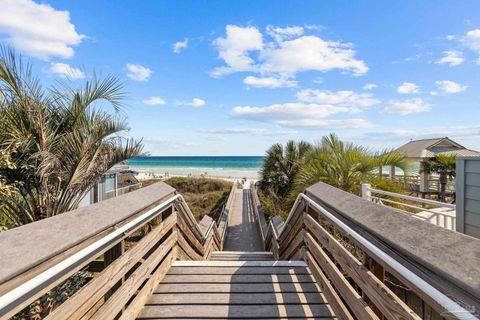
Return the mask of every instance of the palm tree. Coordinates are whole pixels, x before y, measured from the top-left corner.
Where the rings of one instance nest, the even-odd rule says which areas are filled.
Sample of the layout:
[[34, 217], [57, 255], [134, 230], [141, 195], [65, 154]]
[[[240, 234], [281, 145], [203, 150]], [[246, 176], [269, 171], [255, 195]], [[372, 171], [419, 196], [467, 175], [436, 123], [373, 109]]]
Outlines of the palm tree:
[[321, 181], [349, 192], [358, 193], [360, 189], [361, 184], [373, 181], [376, 177], [375, 171], [379, 166], [390, 165], [401, 168], [406, 172], [409, 170], [409, 164], [405, 157], [391, 151], [387, 150], [380, 152], [372, 152], [367, 148], [363, 146], [341, 141], [335, 134], [331, 134], [322, 138], [320, 144], [314, 147], [305, 157], [299, 173], [295, 182], [296, 190], [300, 191], [309, 186]]
[[17, 224], [23, 224], [56, 215], [76, 208], [83, 197], [112, 165], [139, 154], [142, 149], [142, 142], [120, 136], [129, 128], [121, 115], [122, 86], [116, 78], [108, 77], [102, 80], [95, 77], [78, 90], [63, 86], [44, 89], [37, 78], [33, 77], [29, 66], [24, 67], [20, 57], [10, 50], [2, 49], [0, 56], [0, 150], [7, 150], [13, 146], [16, 150], [9, 155], [14, 166], [0, 168], [0, 174], [8, 184], [17, 184], [19, 191], [17, 196], [0, 199], [3, 204], [3, 213], [15, 218]]
[[299, 171], [301, 161], [306, 154], [308, 153], [312, 146], [307, 142], [303, 141], [297, 142], [290, 140], [284, 146], [280, 144], [275, 144], [268, 149], [260, 172], [260, 176], [261, 178], [259, 184], [261, 189], [265, 191], [267, 190], [271, 191], [280, 197], [286, 196], [291, 191], [296, 177]]
[[456, 173], [456, 156], [453, 154], [439, 154], [435, 156], [435, 157], [421, 163], [420, 172], [430, 174], [435, 173], [439, 174], [440, 189], [439, 198], [441, 201], [445, 201], [446, 195], [446, 186], [448, 181], [455, 177]]

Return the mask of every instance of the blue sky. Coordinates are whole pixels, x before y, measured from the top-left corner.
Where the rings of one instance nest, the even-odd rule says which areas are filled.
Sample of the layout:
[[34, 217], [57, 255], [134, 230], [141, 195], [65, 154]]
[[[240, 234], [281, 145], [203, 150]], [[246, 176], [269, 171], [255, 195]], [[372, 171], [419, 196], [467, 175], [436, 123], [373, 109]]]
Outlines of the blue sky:
[[207, 1], [52, 1], [0, 0], [0, 43], [13, 47], [31, 62], [36, 73], [46, 85], [67, 77], [79, 85], [94, 74], [115, 75], [124, 81], [128, 96], [124, 113], [131, 127], [128, 135], [144, 139], [147, 151], [155, 155], [261, 155], [273, 143], [296, 138], [314, 142], [332, 131], [344, 139], [364, 144], [376, 149], [397, 147], [411, 139], [448, 136], [472, 149], [480, 149], [480, 1], [472, 1]]

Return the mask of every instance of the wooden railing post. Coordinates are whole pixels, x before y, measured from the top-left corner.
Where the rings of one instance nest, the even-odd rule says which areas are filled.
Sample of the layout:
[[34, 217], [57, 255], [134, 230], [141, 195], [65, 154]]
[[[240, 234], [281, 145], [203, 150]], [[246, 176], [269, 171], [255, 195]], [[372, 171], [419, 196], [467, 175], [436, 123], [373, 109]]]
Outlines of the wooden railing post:
[[371, 196], [370, 185], [371, 184], [362, 184], [361, 187], [362, 194], [362, 198], [369, 200]]
[[170, 207], [163, 211], [161, 215], [162, 219], [162, 221], [163, 221], [174, 212], [174, 207], [172, 204]]
[[[104, 268], [106, 268], [110, 265], [117, 259], [124, 254], [125, 250], [125, 241], [123, 240], [117, 244], [107, 251], [105, 252], [104, 257]], [[104, 299], [106, 300], [122, 285], [125, 280], [125, 277], [123, 277], [105, 294]]]
[[[385, 272], [383, 266], [367, 255], [365, 258], [365, 265], [373, 274], [379, 280], [383, 283], [385, 283]], [[369, 305], [372, 310], [379, 318], [379, 319], [383, 319], [383, 315], [379, 309], [369, 300]], [[364, 292], [363, 294], [364, 298], [366, 297]]]

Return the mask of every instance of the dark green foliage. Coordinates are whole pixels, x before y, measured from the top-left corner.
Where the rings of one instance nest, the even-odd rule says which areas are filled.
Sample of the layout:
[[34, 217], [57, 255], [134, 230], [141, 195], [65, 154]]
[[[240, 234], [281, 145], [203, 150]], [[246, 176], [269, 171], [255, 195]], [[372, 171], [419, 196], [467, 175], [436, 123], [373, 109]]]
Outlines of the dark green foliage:
[[24, 224], [59, 214], [76, 208], [83, 197], [109, 168], [119, 162], [139, 154], [142, 149], [142, 142], [120, 137], [128, 128], [121, 114], [122, 86], [116, 78], [110, 77], [101, 80], [94, 77], [79, 88], [73, 89], [66, 85], [45, 89], [32, 74], [29, 66], [24, 67], [21, 58], [9, 50], [1, 50], [0, 55], [0, 150], [10, 150], [9, 154], [13, 167], [0, 167], [0, 174], [5, 184], [18, 186], [18, 194], [0, 199], [2, 214], [14, 220], [16, 225]]
[[445, 202], [446, 192], [446, 188], [447, 182], [455, 177], [456, 173], [456, 156], [452, 154], [440, 154], [435, 157], [421, 163], [420, 171], [429, 174], [436, 173], [440, 175], [440, 190], [439, 199]]
[[294, 181], [299, 171], [301, 162], [304, 156], [311, 150], [312, 146], [308, 143], [304, 141], [297, 142], [290, 140], [284, 146], [280, 144], [275, 144], [268, 149], [260, 172], [260, 178], [259, 187], [265, 192], [272, 192], [280, 197], [284, 197], [288, 195], [292, 189], [294, 184]]
[[175, 188], [186, 200], [193, 214], [198, 221], [202, 219], [204, 215], [209, 215], [214, 219], [216, 219], [227, 199], [233, 184], [224, 180], [204, 178], [178, 177], [166, 179], [165, 182]]

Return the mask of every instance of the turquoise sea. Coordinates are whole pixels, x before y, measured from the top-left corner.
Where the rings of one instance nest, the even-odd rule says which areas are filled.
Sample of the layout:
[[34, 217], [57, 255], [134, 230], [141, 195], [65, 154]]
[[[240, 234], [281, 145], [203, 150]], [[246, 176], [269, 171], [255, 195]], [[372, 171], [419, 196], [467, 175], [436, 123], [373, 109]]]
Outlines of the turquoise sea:
[[226, 178], [241, 178], [245, 177], [251, 179], [257, 179], [259, 170], [263, 160], [263, 156], [149, 156], [147, 157], [136, 157], [128, 160], [127, 162], [131, 169], [147, 174], [166, 175], [179, 175], [186, 176], [190, 175], [197, 176], [203, 175], [204, 176]]

